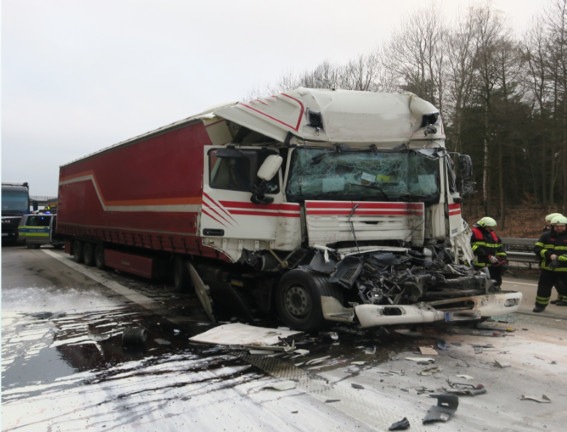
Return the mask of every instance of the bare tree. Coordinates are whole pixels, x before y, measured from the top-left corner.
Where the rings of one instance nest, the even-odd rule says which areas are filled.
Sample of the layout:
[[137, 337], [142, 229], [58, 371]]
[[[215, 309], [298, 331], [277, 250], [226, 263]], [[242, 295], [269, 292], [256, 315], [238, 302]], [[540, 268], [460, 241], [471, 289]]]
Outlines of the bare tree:
[[458, 20], [456, 26], [449, 31], [445, 41], [447, 64], [445, 79], [447, 90], [447, 100], [445, 104], [447, 115], [446, 117], [452, 126], [449, 137], [455, 151], [462, 152], [462, 139], [464, 115], [464, 111], [471, 101], [474, 76], [474, 66], [476, 62], [476, 51], [475, 30], [473, 14], [469, 13], [462, 18]]
[[442, 100], [444, 87], [443, 70], [443, 65], [445, 58], [443, 47], [443, 40], [446, 33], [436, 9], [429, 7], [411, 15], [398, 34], [394, 36], [387, 50], [388, 61], [386, 66], [399, 81], [401, 87], [413, 92], [436, 105], [443, 112]]

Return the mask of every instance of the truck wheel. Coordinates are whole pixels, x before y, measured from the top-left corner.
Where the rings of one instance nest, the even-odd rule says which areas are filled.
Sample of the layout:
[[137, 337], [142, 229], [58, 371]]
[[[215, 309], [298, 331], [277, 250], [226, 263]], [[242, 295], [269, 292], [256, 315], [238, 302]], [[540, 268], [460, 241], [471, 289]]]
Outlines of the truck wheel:
[[78, 240], [74, 240], [73, 243], [73, 260], [78, 263], [82, 263], [84, 259], [83, 252], [83, 244], [82, 242]]
[[94, 246], [92, 243], [85, 242], [83, 246], [83, 260], [86, 265], [90, 266], [94, 266], [95, 263]]
[[95, 266], [99, 269], [105, 269], [106, 267], [104, 257], [104, 246], [101, 244], [97, 244], [95, 248], [94, 256], [95, 262]]
[[294, 269], [284, 275], [277, 286], [275, 300], [277, 312], [281, 320], [292, 329], [304, 331], [312, 331], [321, 329], [327, 327], [330, 323], [323, 318], [321, 303], [321, 296], [334, 296], [340, 300], [342, 296], [338, 288], [332, 285], [328, 280], [328, 278], [311, 272], [299, 269]]
[[186, 259], [180, 256], [174, 257], [173, 268], [173, 284], [175, 289], [181, 291], [188, 291], [191, 287], [191, 282], [189, 272], [186, 264]]

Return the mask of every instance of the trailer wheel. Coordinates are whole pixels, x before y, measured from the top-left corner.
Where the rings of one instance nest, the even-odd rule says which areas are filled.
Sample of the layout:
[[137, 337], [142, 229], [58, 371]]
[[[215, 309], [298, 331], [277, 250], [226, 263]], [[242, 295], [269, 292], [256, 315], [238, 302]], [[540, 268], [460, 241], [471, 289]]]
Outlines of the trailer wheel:
[[74, 240], [73, 243], [73, 260], [78, 263], [82, 263], [84, 259], [83, 250], [83, 244], [82, 242], [78, 240]]
[[294, 269], [285, 274], [281, 279], [277, 287], [275, 299], [277, 312], [281, 320], [292, 329], [304, 331], [312, 331], [327, 327], [331, 323], [324, 319], [321, 304], [321, 296], [332, 296], [340, 300], [342, 297], [340, 290], [329, 282], [328, 278], [311, 272], [299, 269]]
[[102, 269], [101, 270], [106, 268], [104, 257], [104, 246], [101, 244], [97, 244], [95, 248], [94, 257], [95, 261], [95, 265], [98, 269]]
[[192, 287], [186, 259], [180, 256], [174, 257], [173, 268], [173, 284], [175, 289], [181, 291], [188, 291]]
[[94, 245], [91, 243], [85, 242], [83, 246], [83, 260], [86, 265], [90, 266], [94, 266], [95, 262]]

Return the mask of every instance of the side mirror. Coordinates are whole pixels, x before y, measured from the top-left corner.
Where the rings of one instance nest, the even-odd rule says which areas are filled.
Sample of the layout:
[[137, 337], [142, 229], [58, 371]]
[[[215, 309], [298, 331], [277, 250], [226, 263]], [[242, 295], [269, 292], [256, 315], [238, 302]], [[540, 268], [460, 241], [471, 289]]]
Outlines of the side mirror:
[[458, 167], [458, 171], [460, 182], [460, 187], [462, 196], [469, 195], [475, 191], [475, 184], [473, 176], [473, 165], [472, 160], [470, 156], [465, 154], [458, 154], [458, 161], [459, 165]]
[[270, 181], [277, 173], [282, 165], [283, 159], [280, 155], [272, 154], [266, 157], [266, 158], [258, 170], [257, 175], [261, 180], [266, 181]]
[[270, 204], [274, 198], [265, 196], [266, 190], [266, 183], [273, 179], [282, 165], [283, 159], [280, 155], [272, 154], [266, 157], [266, 158], [258, 170], [257, 174], [258, 180], [254, 186], [251, 201], [256, 204]]

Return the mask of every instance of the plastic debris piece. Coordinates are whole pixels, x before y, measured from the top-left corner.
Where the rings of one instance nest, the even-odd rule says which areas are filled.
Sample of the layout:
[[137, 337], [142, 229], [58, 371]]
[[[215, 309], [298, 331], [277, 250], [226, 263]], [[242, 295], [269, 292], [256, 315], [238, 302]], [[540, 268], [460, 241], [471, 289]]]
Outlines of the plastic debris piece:
[[391, 431], [407, 430], [410, 426], [409, 420], [405, 417], [403, 419], [399, 421], [394, 423], [390, 426], [388, 430]]
[[453, 415], [456, 411], [458, 407], [459, 401], [457, 396], [453, 394], [446, 394], [439, 394], [429, 395], [432, 397], [437, 398], [437, 404], [429, 409], [425, 417], [422, 421], [424, 425], [425, 424], [436, 422], [447, 422]]
[[540, 403], [551, 403], [551, 399], [544, 394], [539, 398], [534, 396], [526, 395], [522, 395], [520, 399], [521, 400], [531, 400]]

